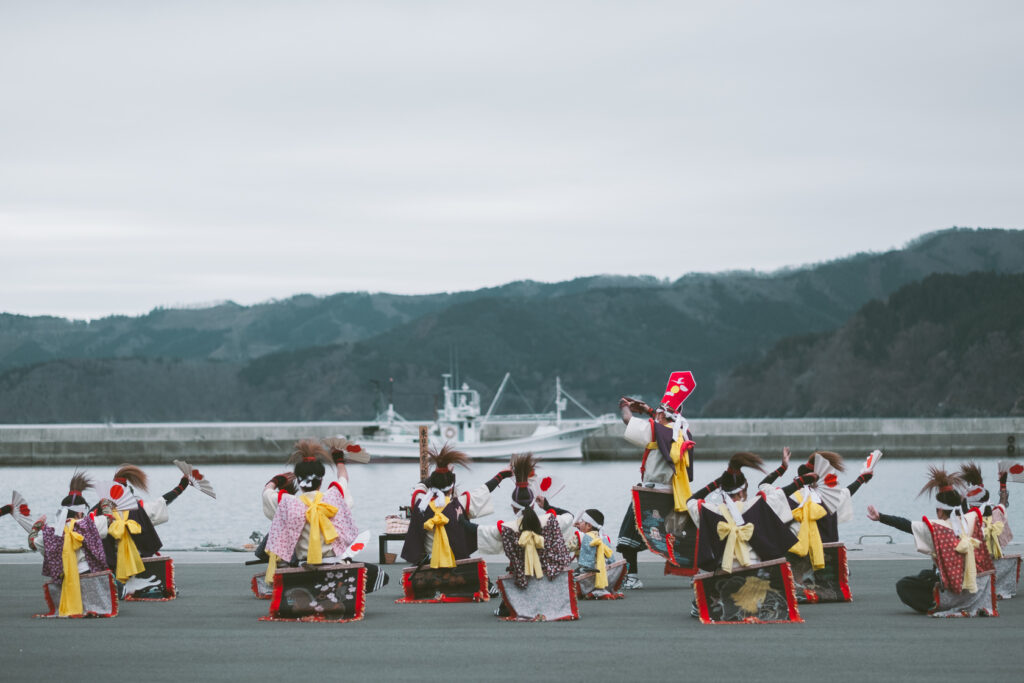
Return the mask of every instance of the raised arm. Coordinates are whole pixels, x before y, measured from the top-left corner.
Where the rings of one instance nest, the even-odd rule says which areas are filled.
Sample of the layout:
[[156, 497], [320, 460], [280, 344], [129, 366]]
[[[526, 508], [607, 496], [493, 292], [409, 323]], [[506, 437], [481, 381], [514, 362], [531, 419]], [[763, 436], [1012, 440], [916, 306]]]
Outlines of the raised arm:
[[867, 517], [873, 521], [877, 521], [897, 529], [906, 533], [913, 533], [911, 521], [905, 518], [881, 513], [872, 505], [867, 505]]
[[768, 484], [773, 484], [778, 478], [780, 476], [785, 473], [788, 468], [791, 454], [789, 447], [784, 447], [782, 459], [782, 464], [776, 469], [770, 472], [759, 482], [758, 487]]

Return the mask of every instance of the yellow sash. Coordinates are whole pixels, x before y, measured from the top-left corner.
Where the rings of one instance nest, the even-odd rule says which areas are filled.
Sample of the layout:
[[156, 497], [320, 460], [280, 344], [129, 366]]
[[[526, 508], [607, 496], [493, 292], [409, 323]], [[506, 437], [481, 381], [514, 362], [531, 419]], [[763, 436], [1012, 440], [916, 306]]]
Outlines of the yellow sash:
[[681, 446], [687, 441], [683, 435], [672, 444], [670, 456], [675, 467], [675, 471], [671, 480], [674, 500], [674, 507], [677, 512], [686, 512], [686, 502], [691, 496], [690, 482], [687, 476], [687, 467], [689, 463], [689, 451], [681, 451]]
[[451, 500], [447, 495], [443, 506], [437, 507], [433, 499], [428, 504], [434, 515], [424, 523], [424, 529], [433, 532], [433, 539], [431, 551], [431, 568], [451, 568], [457, 566], [445, 527], [450, 520], [442, 511]]
[[322, 502], [323, 492], [317, 491], [311, 499], [309, 493], [303, 494], [298, 498], [307, 506], [305, 514], [306, 521], [309, 526], [309, 545], [307, 553], [307, 562], [311, 564], [321, 564], [323, 559], [323, 543], [331, 543], [337, 539], [338, 535], [331, 520], [338, 511], [338, 507]]
[[818, 527], [818, 521], [827, 515], [827, 510], [821, 505], [811, 500], [804, 501], [802, 491], [795, 494], [796, 500], [802, 504], [792, 511], [793, 518], [800, 523], [797, 542], [788, 551], [802, 557], [810, 555], [811, 565], [814, 570], [820, 569], [825, 566], [823, 545]]
[[274, 552], [267, 551], [268, 559], [268, 567], [265, 576], [265, 582], [269, 585], [273, 586], [274, 575], [276, 572], [277, 562], [278, 558]]
[[79, 571], [76, 551], [83, 545], [83, 535], [75, 531], [75, 521], [67, 521], [64, 529], [63, 538], [62, 557], [63, 577], [58, 612], [59, 616], [79, 615], [83, 613]]
[[753, 534], [754, 524], [748, 523], [737, 526], [728, 510], [727, 506], [723, 504], [719, 506], [720, 512], [726, 521], [719, 522], [716, 529], [720, 539], [727, 539], [723, 555], [721, 567], [724, 572], [731, 573], [734, 559], [742, 566], [748, 566], [752, 563], [749, 552], [749, 541]]
[[977, 569], [976, 570], [975, 548], [980, 547], [981, 541], [972, 537], [969, 531], [966, 530], [961, 536], [959, 542], [955, 548], [955, 551], [964, 555], [964, 572], [962, 588], [973, 594], [978, 592], [976, 577]]
[[591, 540], [589, 544], [590, 547], [597, 547], [595, 563], [595, 567], [597, 574], [595, 581], [595, 589], [605, 589], [608, 585], [606, 566], [606, 559], [610, 559], [614, 553], [613, 549], [604, 543], [598, 532], [592, 531], [586, 534]]
[[983, 519], [983, 532], [986, 545], [993, 559], [1003, 558], [1003, 554], [999, 540], [999, 537], [1003, 532], [1005, 524], [1003, 521], [994, 521], [991, 516]]
[[131, 536], [141, 534], [141, 526], [137, 521], [129, 519], [128, 511], [116, 511], [112, 513], [114, 520], [108, 527], [108, 534], [118, 540], [117, 558], [115, 576], [118, 581], [123, 582], [135, 575], [142, 573], [145, 568], [136, 545]]
[[544, 574], [540, 560], [538, 550], [544, 548], [544, 540], [542, 535], [529, 531], [521, 531], [518, 544], [524, 548], [524, 574], [528, 576], [533, 576], [537, 578], [543, 578]]

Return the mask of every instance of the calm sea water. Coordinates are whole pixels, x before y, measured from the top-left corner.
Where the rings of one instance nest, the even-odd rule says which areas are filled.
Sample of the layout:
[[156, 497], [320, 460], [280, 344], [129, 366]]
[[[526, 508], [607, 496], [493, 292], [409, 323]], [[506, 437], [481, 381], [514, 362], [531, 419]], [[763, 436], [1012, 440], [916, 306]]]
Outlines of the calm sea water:
[[[167, 549], [214, 547], [239, 548], [250, 541], [252, 532], [265, 532], [270, 523], [262, 514], [260, 494], [267, 479], [284, 469], [268, 465], [203, 466], [202, 471], [218, 492], [216, 501], [190, 487], [170, 506], [170, 522], [157, 528]], [[865, 508], [871, 503], [884, 512], [914, 518], [935, 512], [927, 498], [917, 496], [930, 463], [956, 469], [960, 463], [910, 459], [881, 461], [874, 479], [854, 496], [855, 519], [840, 528], [841, 538], [853, 544], [864, 534], [892, 534], [897, 543], [910, 543], [909, 536], [866, 519]], [[614, 536], [630, 501], [630, 487], [640, 479], [637, 462], [552, 462], [542, 465], [543, 472], [562, 479], [567, 487], [553, 502], [574, 512], [595, 507], [603, 512], [609, 532]], [[384, 516], [397, 513], [399, 506], [408, 504], [410, 493], [418, 478], [417, 463], [350, 465], [349, 470], [355, 520], [361, 529], [369, 529], [375, 534], [383, 531]], [[0, 503], [9, 503], [12, 489], [25, 496], [34, 513], [52, 516], [67, 490], [74, 468], [70, 467], [0, 467]], [[152, 495], [143, 498], [155, 497], [177, 484], [181, 472], [172, 465], [146, 467]], [[25, 533], [9, 516], [0, 518], [0, 549], [26, 548]], [[1010, 523], [1024, 535], [1024, 486], [1010, 482]], [[471, 470], [458, 472], [458, 480], [464, 487], [475, 487], [492, 476], [499, 468], [496, 464], [475, 464]], [[496, 514], [480, 521], [487, 524], [512, 515], [508, 502], [513, 487], [507, 479], [494, 493]], [[696, 462], [694, 479], [697, 488], [721, 474], [724, 462]], [[996, 460], [981, 461], [989, 490], [997, 496]], [[842, 481], [847, 484], [855, 478], [861, 464], [851, 460]], [[111, 478], [114, 468], [87, 470], [95, 478]], [[793, 465], [780, 482], [788, 483], [796, 472]], [[86, 499], [93, 505], [97, 496], [87, 491]]]

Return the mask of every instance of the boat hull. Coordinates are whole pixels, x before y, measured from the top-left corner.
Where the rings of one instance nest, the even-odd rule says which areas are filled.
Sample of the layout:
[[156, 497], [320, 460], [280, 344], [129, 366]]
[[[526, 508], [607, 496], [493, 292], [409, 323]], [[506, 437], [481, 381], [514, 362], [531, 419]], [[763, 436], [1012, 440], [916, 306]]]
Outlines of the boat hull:
[[[581, 446], [583, 439], [601, 425], [587, 425], [518, 438], [467, 443], [453, 440], [438, 439], [435, 435], [430, 437], [431, 446], [440, 447], [447, 443], [464, 452], [474, 460], [507, 461], [512, 454], [531, 452], [540, 460], [582, 460]], [[393, 460], [415, 460], [419, 458], [419, 445], [417, 437], [409, 436], [407, 440], [377, 440], [362, 438], [361, 442], [370, 454], [374, 462]]]

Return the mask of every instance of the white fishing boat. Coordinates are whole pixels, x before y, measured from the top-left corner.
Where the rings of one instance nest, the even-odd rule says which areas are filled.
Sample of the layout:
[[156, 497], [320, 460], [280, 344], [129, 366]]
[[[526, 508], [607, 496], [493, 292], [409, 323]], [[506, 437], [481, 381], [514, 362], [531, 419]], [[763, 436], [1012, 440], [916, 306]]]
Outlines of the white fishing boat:
[[[427, 424], [429, 444], [437, 449], [447, 443], [466, 453], [474, 460], [507, 461], [513, 454], [531, 452], [541, 460], [578, 460], [582, 458], [581, 445], [583, 439], [610, 419], [595, 416], [564, 391], [556, 377], [554, 411], [546, 414], [497, 416], [492, 413], [510, 377], [507, 372], [487, 412], [482, 414], [479, 392], [464, 384], [459, 388], [453, 388], [451, 374], [443, 374], [443, 407], [438, 410], [436, 420]], [[419, 423], [405, 419], [395, 411], [393, 404], [389, 404], [376, 423], [358, 435], [346, 435], [360, 440], [374, 460], [419, 459]], [[588, 419], [566, 420], [562, 415], [570, 400], [588, 415]], [[485, 425], [492, 432], [521, 433], [525, 435], [507, 438], [483, 439]]]

